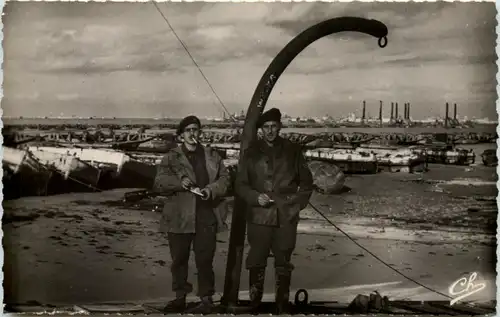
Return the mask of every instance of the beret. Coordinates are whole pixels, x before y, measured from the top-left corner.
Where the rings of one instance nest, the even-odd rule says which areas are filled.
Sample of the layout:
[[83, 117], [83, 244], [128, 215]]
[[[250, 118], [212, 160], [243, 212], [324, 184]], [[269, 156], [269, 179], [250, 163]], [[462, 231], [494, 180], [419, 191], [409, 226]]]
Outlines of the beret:
[[258, 128], [262, 127], [262, 126], [265, 122], [272, 121], [280, 122], [281, 120], [281, 113], [279, 109], [275, 108], [272, 108], [262, 114], [259, 119], [257, 125]]
[[177, 135], [180, 135], [188, 125], [193, 124], [197, 124], [201, 129], [201, 123], [199, 119], [195, 116], [193, 115], [191, 115], [184, 118], [183, 118], [179, 124], [177, 131]]

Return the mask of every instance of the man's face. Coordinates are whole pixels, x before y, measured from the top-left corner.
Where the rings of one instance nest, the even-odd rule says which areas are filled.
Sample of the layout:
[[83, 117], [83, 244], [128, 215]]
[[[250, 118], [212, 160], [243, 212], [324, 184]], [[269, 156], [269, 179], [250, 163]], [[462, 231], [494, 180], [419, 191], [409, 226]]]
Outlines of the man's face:
[[187, 126], [186, 126], [181, 134], [181, 136], [184, 141], [184, 143], [186, 143], [190, 145], [196, 145], [198, 142], [201, 131], [199, 126], [196, 124], [191, 124]]
[[263, 135], [265, 141], [271, 143], [275, 141], [279, 134], [280, 128], [281, 130], [281, 126], [280, 122], [272, 121], [267, 121], [262, 125], [262, 129]]

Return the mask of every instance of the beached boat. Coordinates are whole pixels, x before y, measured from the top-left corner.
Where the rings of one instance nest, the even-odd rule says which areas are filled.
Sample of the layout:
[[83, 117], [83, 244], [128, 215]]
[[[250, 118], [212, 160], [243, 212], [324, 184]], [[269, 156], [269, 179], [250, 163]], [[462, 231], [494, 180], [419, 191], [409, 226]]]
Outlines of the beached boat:
[[469, 150], [458, 148], [454, 148], [449, 146], [445, 147], [437, 146], [438, 147], [432, 146], [416, 146], [411, 148], [411, 150], [419, 154], [423, 155], [428, 163], [444, 164], [453, 165], [471, 165], [475, 163], [475, 158], [476, 156], [473, 150]]
[[327, 139], [317, 139], [305, 144], [306, 149], [307, 148], [332, 148], [335, 143], [334, 141]]
[[324, 161], [335, 164], [337, 166], [345, 173], [377, 173], [378, 169], [378, 162], [376, 157], [374, 154], [363, 152], [357, 152], [354, 150], [349, 150], [325, 148], [319, 148], [312, 150], [305, 150], [304, 156], [310, 160], [317, 160]]
[[[373, 154], [365, 153], [358, 153], [352, 149], [317, 148], [315, 149], [305, 149], [304, 152], [305, 157], [311, 160], [327, 161], [336, 165], [345, 173], [377, 173], [377, 159]], [[211, 144], [210, 146], [225, 153], [225, 158], [232, 159], [237, 159], [239, 155], [239, 144]]]
[[149, 164], [133, 159], [129, 159], [124, 163], [120, 172], [116, 179], [115, 187], [130, 188], [139, 188], [152, 189], [156, 175], [157, 169], [156, 165]]
[[427, 168], [427, 163], [425, 155], [411, 150], [411, 149], [398, 147], [400, 148], [392, 148], [388, 149], [378, 148], [357, 148], [356, 151], [361, 153], [366, 152], [374, 154], [377, 159], [380, 170], [387, 170], [393, 172], [405, 172], [409, 173], [418, 172], [424, 172]]
[[79, 148], [48, 147], [30, 147], [27, 149], [31, 152], [36, 151], [42, 151], [66, 155], [73, 156], [77, 158], [82, 161], [87, 162], [99, 168], [107, 166], [113, 166], [118, 174], [120, 172], [123, 165], [129, 158], [125, 153], [111, 150], [103, 149]]
[[498, 158], [496, 154], [497, 150], [495, 149], [486, 149], [481, 155], [482, 160], [484, 165], [493, 167], [498, 165]]
[[83, 149], [67, 148], [45, 147], [30, 147], [29, 150], [41, 150], [49, 152], [69, 155], [73, 156], [98, 168], [102, 171], [98, 188], [104, 189], [124, 187], [137, 188], [149, 188], [152, 186], [156, 172], [156, 167], [139, 161], [132, 158], [125, 153], [111, 150], [99, 149]]
[[84, 162], [73, 156], [64, 154], [55, 153], [38, 149], [38, 150], [33, 149], [30, 152], [39, 162], [59, 173], [63, 181], [59, 184], [54, 184], [52, 185], [60, 187], [61, 191], [69, 191], [90, 190], [94, 190], [98, 183], [100, 175], [100, 170], [96, 167], [88, 163]]
[[32, 154], [27, 151], [7, 147], [3, 147], [3, 155], [2, 162], [4, 174], [3, 181], [4, 188], [3, 191], [4, 199], [15, 199], [21, 197], [46, 195], [48, 191], [48, 186], [53, 173], [35, 158]]
[[161, 139], [153, 139], [146, 142], [144, 142], [140, 144], [139, 145], [135, 151], [145, 152], [156, 153], [165, 153], [174, 148], [177, 147], [177, 143], [175, 142], [165, 140]]
[[151, 165], [156, 165], [160, 164], [162, 159], [163, 155], [159, 154], [148, 153], [136, 152], [128, 152], [127, 154], [132, 158], [135, 160]]

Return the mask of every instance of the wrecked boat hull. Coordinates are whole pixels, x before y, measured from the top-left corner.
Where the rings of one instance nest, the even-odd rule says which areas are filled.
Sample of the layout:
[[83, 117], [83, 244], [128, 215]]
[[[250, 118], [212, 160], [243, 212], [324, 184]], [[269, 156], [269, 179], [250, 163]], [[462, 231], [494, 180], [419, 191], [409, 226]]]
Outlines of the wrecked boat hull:
[[155, 178], [157, 169], [155, 165], [152, 165], [132, 159], [124, 163], [119, 174], [117, 174], [113, 181], [114, 187], [119, 188], [141, 188], [150, 189], [153, 187], [154, 179]]
[[73, 156], [86, 163], [100, 170], [100, 179], [96, 186], [100, 189], [105, 189], [131, 187], [138, 188], [151, 188], [156, 172], [156, 167], [132, 158], [125, 153], [116, 151], [100, 149], [85, 149], [63, 148], [56, 148], [44, 147], [37, 150], [44, 150], [49, 152], [62, 153]]
[[407, 148], [397, 147], [361, 147], [356, 149], [357, 152], [364, 153], [370, 153], [376, 156], [379, 168], [380, 171], [401, 172], [407, 173], [422, 172], [427, 171], [428, 164], [424, 155], [415, 152]]
[[426, 162], [429, 163], [449, 165], [455, 165], [466, 166], [471, 165], [475, 163], [476, 154], [471, 150], [462, 149], [458, 148], [447, 148], [425, 147], [415, 147], [411, 149], [416, 153], [423, 155], [426, 159]]
[[93, 191], [98, 183], [100, 175], [100, 170], [96, 167], [84, 162], [73, 156], [65, 154], [53, 153], [48, 151], [38, 150], [33, 150], [29, 152], [40, 161], [44, 165], [60, 175], [61, 182], [60, 187], [65, 188], [70, 187], [72, 191], [83, 191], [88, 190]]
[[4, 172], [3, 181], [4, 186], [3, 191], [4, 199], [7, 200], [30, 196], [40, 196], [48, 194], [48, 189], [53, 173], [39, 162], [27, 151], [4, 147], [3, 148], [3, 156], [2, 163]]
[[376, 156], [370, 153], [361, 152], [357, 152], [353, 150], [343, 150], [324, 148], [305, 151], [304, 156], [309, 160], [317, 160], [331, 163], [339, 167], [342, 172], [347, 173], [365, 173], [374, 174], [378, 172], [378, 162]]
[[[307, 160], [317, 160], [337, 165], [344, 173], [376, 173], [378, 169], [378, 163], [375, 156], [371, 154], [363, 154], [357, 153], [353, 150], [345, 149], [319, 148], [315, 149], [305, 149], [304, 154]], [[239, 155], [239, 144], [212, 144], [211, 147], [223, 152], [225, 158], [231, 158], [236, 159]]]

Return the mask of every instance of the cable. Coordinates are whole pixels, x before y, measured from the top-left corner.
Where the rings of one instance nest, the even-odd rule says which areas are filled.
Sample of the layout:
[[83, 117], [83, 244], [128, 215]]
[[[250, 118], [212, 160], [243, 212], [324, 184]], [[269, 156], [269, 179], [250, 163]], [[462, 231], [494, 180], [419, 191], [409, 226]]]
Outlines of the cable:
[[[83, 183], [85, 182], [79, 181], [79, 180], [68, 175], [67, 178], [67, 179], [75, 182], [80, 184], [81, 185], [85, 186], [93, 190], [98, 192], [102, 192], [103, 190], [100, 189], [89, 184]], [[55, 167], [51, 170], [55, 171], [60, 174], [64, 176], [65, 176], [63, 173], [56, 168]]]
[[[167, 18], [160, 9], [156, 3], [156, 1], [152, 1], [153, 4], [161, 15], [173, 33], [184, 49], [204, 79], [224, 110], [229, 116], [232, 120], [236, 122], [235, 118], [232, 116], [225, 106], [221, 99], [220, 99], [212, 85], [210, 83], [208, 79], [203, 72], [189, 51], [187, 47], [180, 38], [175, 31], [170, 23]], [[166, 1], [165, 4], [166, 6]]]
[[[371, 255], [380, 262], [408, 280], [426, 289], [435, 293], [446, 297], [452, 299], [450, 296], [430, 288], [415, 280], [407, 276], [391, 266], [385, 262], [373, 253], [358, 243], [345, 232], [338, 227], [333, 223], [320, 211], [313, 205], [310, 203], [308, 204], [317, 212], [330, 224], [338, 230], [358, 246]], [[221, 105], [233, 120], [235, 120], [224, 105], [205, 75], [190, 53], [186, 46], [183, 42], [179, 37], [171, 25], [166, 17], [163, 13], [158, 6], [154, 0], [152, 2], [167, 24], [175, 36], [183, 47], [202, 76], [218, 100]]]
[[407, 276], [391, 266], [385, 262], [376, 255], [361, 245], [347, 234], [347, 233], [342, 230], [332, 222], [319, 210], [311, 203], [309, 201], [309, 205], [319, 214], [331, 225], [341, 232], [343, 234], [350, 240], [356, 244], [359, 247], [368, 253], [380, 262], [389, 268], [405, 278], [410, 281], [430, 291], [448, 298], [453, 299], [453, 298], [448, 295], [445, 294], [435, 290]]

